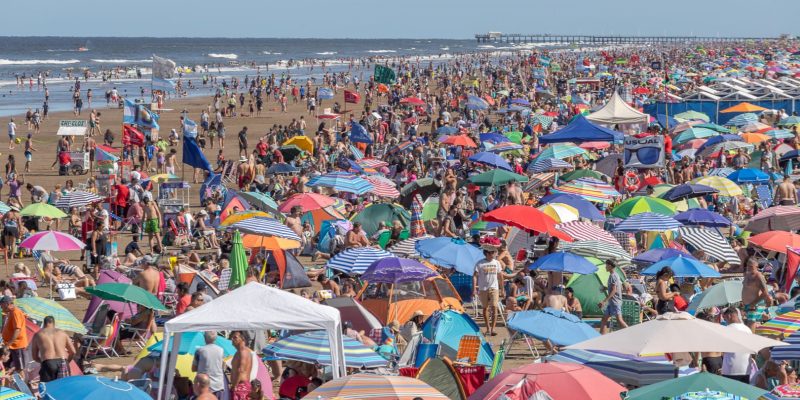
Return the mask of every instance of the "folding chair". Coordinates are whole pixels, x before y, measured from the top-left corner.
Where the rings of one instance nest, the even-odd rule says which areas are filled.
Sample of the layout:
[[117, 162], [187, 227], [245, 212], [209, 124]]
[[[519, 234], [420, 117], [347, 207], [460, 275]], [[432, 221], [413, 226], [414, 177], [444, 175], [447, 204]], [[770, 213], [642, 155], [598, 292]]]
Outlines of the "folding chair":
[[475, 364], [477, 361], [481, 346], [481, 340], [479, 336], [471, 335], [463, 335], [460, 340], [457, 352], [456, 360], [460, 362], [466, 362], [470, 364]]
[[96, 335], [84, 335], [83, 337], [88, 343], [85, 345], [86, 351], [84, 355], [84, 359], [88, 358], [90, 351], [94, 350], [93, 356], [101, 353], [108, 358], [115, 357], [119, 357], [119, 354], [116, 352], [115, 347], [116, 342], [119, 335], [120, 325], [119, 316], [116, 314], [111, 324], [111, 331], [108, 336]]
[[105, 322], [106, 316], [110, 307], [109, 303], [103, 303], [99, 306], [98, 306], [91, 320], [86, 324], [83, 325], [87, 328], [87, 333], [91, 335], [99, 335], [103, 327]]
[[17, 390], [18, 391], [30, 396], [34, 396], [31, 390], [19, 373], [14, 373], [12, 376], [13, 383]]
[[641, 305], [637, 302], [639, 301], [623, 299], [621, 308], [623, 320], [628, 326], [639, 324], [643, 321], [643, 313]]
[[151, 380], [147, 378], [142, 378], [144, 379], [139, 379], [129, 380], [128, 383], [135, 387], [136, 387], [148, 394], [152, 391], [153, 385]]

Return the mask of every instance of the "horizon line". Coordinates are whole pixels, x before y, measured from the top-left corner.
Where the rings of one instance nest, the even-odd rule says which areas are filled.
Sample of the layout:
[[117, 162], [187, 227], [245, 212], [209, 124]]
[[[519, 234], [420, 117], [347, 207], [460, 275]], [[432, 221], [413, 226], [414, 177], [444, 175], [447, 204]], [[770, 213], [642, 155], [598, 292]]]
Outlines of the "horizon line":
[[289, 40], [474, 40], [474, 37], [466, 38], [435, 38], [431, 37], [425, 38], [385, 38], [331, 37], [327, 38], [317, 37], [239, 37], [217, 36], [123, 36], [93, 36], [51, 35], [0, 35], [0, 38], [53, 38], [76, 39], [170, 39], [243, 39], [247, 40], [252, 39], [266, 39]]

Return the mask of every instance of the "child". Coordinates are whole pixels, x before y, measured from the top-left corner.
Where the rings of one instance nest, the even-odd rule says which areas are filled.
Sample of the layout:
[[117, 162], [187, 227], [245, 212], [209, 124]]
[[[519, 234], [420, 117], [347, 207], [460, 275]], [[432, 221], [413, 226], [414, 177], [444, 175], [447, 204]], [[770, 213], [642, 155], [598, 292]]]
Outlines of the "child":
[[25, 168], [25, 172], [30, 172], [29, 166], [32, 160], [32, 152], [37, 150], [33, 147], [32, 140], [32, 134], [28, 132], [27, 137], [25, 144], [25, 148], [24, 153], [26, 160]]
[[14, 371], [13, 367], [7, 370], [4, 365], [9, 362], [10, 358], [10, 353], [9, 349], [5, 346], [0, 346], [0, 384], [4, 387], [8, 387], [12, 382], [12, 376], [15, 371]]

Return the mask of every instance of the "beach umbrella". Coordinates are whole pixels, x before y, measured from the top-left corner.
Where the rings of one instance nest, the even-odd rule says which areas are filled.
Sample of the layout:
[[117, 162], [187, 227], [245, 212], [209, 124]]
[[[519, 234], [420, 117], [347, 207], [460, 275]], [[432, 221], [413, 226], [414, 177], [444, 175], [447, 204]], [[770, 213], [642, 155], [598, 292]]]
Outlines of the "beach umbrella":
[[400, 283], [421, 281], [438, 275], [435, 271], [416, 260], [391, 256], [374, 261], [367, 269], [361, 277], [362, 280], [372, 283], [385, 283], [396, 284]]
[[549, 341], [555, 345], [560, 346], [569, 345], [598, 336], [598, 332], [575, 315], [548, 307], [540, 311], [522, 311], [512, 313], [508, 320], [508, 328], [516, 332], [520, 332], [543, 341]]
[[733, 222], [718, 213], [705, 209], [695, 208], [676, 214], [673, 218], [685, 225], [697, 225], [709, 227], [728, 227], [734, 224]]
[[228, 286], [231, 289], [235, 289], [245, 284], [247, 273], [247, 269], [249, 268], [248, 261], [242, 241], [241, 234], [238, 229], [233, 232], [231, 252], [229, 258], [231, 271], [231, 275]]
[[570, 171], [563, 174], [558, 178], [562, 181], [566, 182], [581, 178], [590, 178], [608, 182], [611, 178], [601, 172], [595, 170], [585, 169], [575, 169], [577, 170]]
[[718, 230], [695, 226], [685, 226], [678, 229], [678, 236], [686, 243], [698, 249], [702, 249], [705, 254], [718, 261], [723, 261], [733, 265], [740, 265], [741, 263], [737, 252], [733, 250], [730, 244], [727, 240]]
[[279, 148], [279, 150], [284, 157], [285, 161], [289, 162], [293, 160], [298, 156], [303, 153], [303, 150], [299, 147], [295, 145], [284, 145]]
[[719, 324], [697, 319], [686, 312], [674, 313], [670, 312], [659, 316], [655, 319], [638, 324], [569, 346], [568, 349], [601, 350], [635, 355], [686, 352], [710, 352], [755, 353], [766, 347], [783, 346], [782, 342], [728, 328]]
[[263, 235], [270, 235], [294, 240], [301, 241], [300, 237], [292, 230], [275, 219], [266, 217], [252, 217], [228, 226], [229, 229], [234, 229], [239, 230], [244, 233], [249, 233]]
[[104, 200], [104, 198], [95, 194], [85, 191], [77, 190], [75, 191], [69, 192], [63, 195], [56, 201], [55, 206], [59, 208], [68, 210], [74, 207], [84, 207], [90, 204], [102, 201]]
[[165, 173], [161, 174], [153, 175], [148, 178], [151, 182], [160, 183], [161, 183], [176, 179], [180, 179], [180, 177], [176, 175], [168, 173]]
[[502, 157], [495, 153], [489, 152], [479, 152], [469, 157], [469, 160], [473, 162], [483, 164], [510, 171], [512, 171], [511, 165]]
[[27, 297], [25, 298], [18, 298], [14, 300], [14, 304], [24, 312], [28, 318], [41, 324], [47, 316], [52, 316], [55, 320], [55, 324], [57, 328], [67, 331], [86, 335], [87, 331], [83, 324], [68, 310], [60, 304], [52, 300], [40, 297]]
[[360, 247], [347, 249], [337, 254], [329, 260], [326, 266], [329, 268], [335, 269], [350, 275], [358, 275], [363, 274], [372, 263], [381, 259], [394, 256], [390, 252], [374, 247]]
[[300, 206], [303, 212], [306, 212], [334, 205], [335, 200], [329, 196], [315, 193], [296, 193], [291, 196], [282, 202], [278, 208], [278, 210], [284, 213], [289, 213], [293, 207]]
[[0, 400], [35, 400], [35, 397], [15, 390], [5, 387], [0, 387]]
[[271, 214], [264, 211], [254, 210], [243, 210], [245, 211], [240, 211], [234, 214], [228, 214], [219, 224], [219, 228], [226, 228], [230, 226], [239, 222], [258, 217], [272, 218]]
[[302, 245], [299, 241], [272, 236], [252, 234], [242, 234], [242, 245], [246, 248], [252, 249], [254, 248], [268, 250], [270, 251], [296, 249]]
[[689, 182], [693, 184], [699, 184], [712, 187], [718, 190], [720, 195], [731, 197], [737, 196], [743, 194], [742, 189], [731, 180], [721, 176], [702, 176], [704, 177], [695, 178]]
[[696, 157], [710, 157], [715, 155], [721, 151], [725, 151], [726, 152], [742, 150], [743, 149], [749, 152], [753, 151], [754, 145], [747, 143], [743, 141], [726, 141], [720, 142], [705, 147], [701, 146], [696, 153]]
[[290, 146], [292, 145], [296, 146], [302, 150], [309, 153], [313, 153], [314, 148], [313, 141], [308, 137], [302, 135], [298, 135], [288, 139], [288, 140], [284, 141], [282, 145], [286, 146]]
[[800, 332], [796, 331], [783, 339], [784, 342], [790, 345], [772, 349], [770, 355], [771, 359], [778, 361], [789, 360], [800, 360]]
[[705, 128], [710, 129], [723, 134], [731, 133], [731, 130], [723, 126], [712, 123], [705, 123], [703, 124], [695, 125], [695, 127], [701, 128]]
[[494, 169], [489, 171], [469, 177], [468, 181], [479, 186], [498, 186], [506, 184], [510, 182], [528, 182], [528, 177], [501, 169]]
[[733, 142], [737, 142], [742, 145], [752, 147], [752, 145], [745, 143], [741, 137], [737, 135], [733, 134], [724, 134], [715, 136], [705, 141], [701, 146], [697, 147], [697, 154], [704, 156], [708, 156], [723, 149], [717, 146], [718, 145], [724, 143]]
[[[793, 384], [785, 384], [777, 386], [772, 389], [771, 394], [775, 394], [778, 399], [788, 400], [800, 398], [800, 384], [795, 383]], [[768, 396], [764, 398], [769, 398]]]
[[576, 254], [585, 257], [594, 257], [603, 261], [612, 260], [619, 266], [629, 265], [631, 261], [631, 255], [622, 248], [619, 243], [613, 244], [596, 240], [583, 240], [570, 243], [561, 243], [561, 250]]
[[663, 199], [672, 202], [679, 200], [691, 198], [703, 197], [710, 194], [714, 194], [720, 192], [716, 189], [710, 186], [695, 184], [682, 184], [673, 187], [659, 197]]
[[[194, 355], [198, 349], [206, 344], [203, 332], [184, 332], [180, 334], [181, 336], [181, 341], [178, 350], [178, 354], [181, 355], [187, 354]], [[217, 337], [214, 343], [222, 348], [224, 357], [232, 357], [237, 351], [230, 340], [222, 336], [217, 336]], [[145, 348], [147, 351], [159, 353], [163, 351], [163, 342], [161, 340]]]
[[319, 398], [343, 400], [362, 400], [366, 398], [373, 400], [412, 400], [416, 398], [445, 400], [449, 398], [423, 381], [414, 378], [399, 376], [355, 374], [329, 381], [305, 396], [311, 399]]
[[362, 178], [352, 174], [344, 172], [332, 172], [326, 174], [313, 177], [306, 184], [306, 186], [313, 187], [327, 187], [342, 192], [347, 192], [359, 195], [366, 193], [373, 189], [372, 184]]
[[761, 335], [779, 337], [784, 337], [800, 330], [800, 310], [796, 310], [781, 314], [756, 327], [755, 333]]
[[586, 155], [587, 151], [572, 143], [555, 143], [549, 145], [539, 153], [537, 155], [537, 159], [545, 159], [550, 158], [563, 159], [580, 155]]
[[151, 293], [139, 287], [132, 284], [120, 283], [103, 283], [96, 286], [85, 288], [86, 292], [104, 300], [109, 300], [136, 304], [157, 311], [167, 311], [168, 309]]
[[642, 275], [651, 276], [655, 276], [663, 267], [669, 267], [673, 270], [675, 277], [692, 277], [715, 278], [722, 277], [717, 271], [693, 257], [686, 257], [679, 255], [674, 257], [665, 259], [653, 264], [641, 272]]
[[783, 129], [773, 129], [763, 133], [770, 138], [775, 140], [792, 139], [795, 135], [791, 131]]
[[764, 209], [751, 218], [745, 228], [747, 230], [755, 233], [759, 233], [771, 231], [794, 231], [800, 229], [800, 207], [794, 206], [782, 206], [778, 205]]
[[501, 143], [508, 142], [508, 138], [505, 136], [497, 132], [491, 132], [487, 133], [483, 133], [479, 134], [479, 140], [482, 142], [488, 142], [496, 144]]
[[421, 178], [423, 179], [418, 179], [405, 185], [399, 190], [402, 197], [402, 201], [404, 205], [410, 205], [411, 201], [413, 200], [412, 195], [416, 193], [420, 195], [423, 199], [426, 199], [432, 195], [439, 192], [441, 189], [439, 182], [438, 182], [432, 178]]
[[742, 302], [742, 292], [743, 284], [741, 279], [730, 279], [718, 283], [710, 287], [701, 293], [693, 297], [688, 307], [687, 311], [691, 313], [713, 307], [721, 307], [736, 304]]
[[400, 194], [394, 183], [388, 185], [384, 180], [377, 177], [370, 176], [366, 176], [363, 178], [373, 185], [373, 189], [370, 194], [384, 198], [394, 199], [400, 196]]
[[583, 221], [573, 221], [560, 224], [556, 226], [557, 229], [567, 234], [577, 241], [588, 240], [595, 240], [608, 243], [614, 245], [620, 245], [616, 239], [611, 233], [592, 223]]
[[478, 148], [477, 144], [467, 135], [452, 135], [454, 136], [449, 136], [442, 140], [441, 143], [450, 145], [455, 146], [462, 146], [468, 148]]
[[733, 394], [743, 399], [759, 399], [766, 391], [757, 387], [753, 386], [709, 372], [700, 372], [698, 373], [662, 381], [631, 390], [624, 394], [624, 400], [631, 400], [671, 399], [693, 390], [697, 391], [712, 390]]
[[681, 132], [674, 138], [674, 142], [678, 144], [682, 144], [690, 141], [696, 139], [703, 139], [718, 135], [720, 133], [711, 129], [699, 127], [694, 126]]
[[384, 222], [390, 227], [395, 220], [399, 220], [404, 227], [408, 227], [411, 217], [410, 213], [406, 209], [399, 205], [386, 203], [377, 203], [368, 206], [351, 219], [353, 223], [360, 222], [364, 230], [368, 235], [372, 235], [378, 231], [378, 226], [380, 222]]
[[580, 178], [571, 181], [559, 186], [552, 188], [552, 192], [557, 193], [571, 194], [579, 196], [591, 202], [609, 204], [613, 203], [614, 198], [622, 196], [612, 186], [602, 181], [590, 178]]
[[291, 174], [299, 172], [298, 168], [286, 163], [274, 163], [268, 168], [267, 173], [272, 174]]
[[727, 176], [727, 178], [734, 182], [739, 184], [750, 183], [765, 183], [770, 181], [770, 176], [766, 173], [760, 170], [755, 169], [751, 168], [747, 168], [743, 169], [739, 169]]
[[772, 139], [772, 137], [763, 133], [752, 132], [748, 132], [741, 135], [741, 136], [746, 143], [753, 144], [758, 144]]
[[121, 380], [108, 378], [96, 375], [85, 375], [81, 376], [72, 376], [55, 380], [50, 382], [39, 384], [39, 392], [43, 399], [52, 400], [73, 400], [96, 399], [133, 400], [152, 400], [149, 394], [134, 386], [130, 383]]
[[67, 216], [64, 212], [53, 206], [46, 203], [33, 203], [23, 208], [20, 212], [21, 216], [43, 217], [48, 218], [63, 218]]
[[419, 256], [419, 254], [416, 250], [416, 243], [419, 241], [433, 238], [433, 236], [426, 234], [418, 237], [412, 237], [408, 239], [402, 240], [387, 248], [389, 252], [396, 256], [404, 257], [408, 257]]
[[249, 192], [239, 192], [238, 194], [247, 201], [250, 205], [255, 207], [261, 210], [267, 210], [275, 214], [277, 214], [279, 208], [277, 202], [271, 197], [267, 194], [253, 191]]
[[611, 210], [611, 215], [620, 218], [627, 218], [642, 213], [654, 213], [666, 216], [671, 216], [675, 214], [676, 206], [670, 202], [666, 200], [654, 197], [646, 196], [635, 196], [624, 201]]
[[766, 110], [766, 108], [746, 102], [743, 102], [719, 111], [721, 113], [752, 113], [764, 111]]
[[482, 220], [491, 222], [495, 222], [516, 227], [527, 232], [546, 233], [568, 241], [573, 240], [569, 237], [555, 228], [556, 222], [549, 216], [543, 212], [533, 207], [521, 205], [510, 205], [495, 209], [483, 215]]
[[771, 129], [771, 126], [760, 122], [750, 122], [738, 127], [739, 132], [744, 132], [746, 133], [741, 135], [743, 141], [747, 141], [749, 143], [760, 143], [760, 141], [751, 142], [747, 140], [747, 137], [751, 137], [753, 139], [758, 139], [758, 136], [754, 137], [746, 135], [749, 133], [755, 133], [766, 130]]
[[634, 215], [624, 220], [615, 227], [616, 231], [633, 233], [645, 231], [661, 232], [680, 228], [682, 224], [673, 218], [665, 215], [648, 212], [638, 214]]
[[668, 259], [675, 257], [680, 256], [690, 259], [695, 259], [695, 257], [688, 253], [678, 250], [670, 248], [655, 248], [639, 254], [632, 259], [633, 263], [638, 265], [647, 266]]
[[388, 167], [389, 165], [388, 163], [382, 160], [370, 158], [366, 158], [364, 159], [358, 160], [357, 164], [363, 168], [379, 169], [384, 167]]
[[558, 251], [538, 258], [534, 263], [528, 266], [530, 270], [537, 270], [559, 272], [565, 272], [583, 274], [593, 273], [597, 270], [597, 266], [585, 258], [570, 252]]
[[767, 250], [785, 254], [787, 251], [786, 247], [795, 248], [800, 247], [800, 235], [785, 231], [770, 231], [758, 234], [749, 238], [748, 243], [760, 247]]
[[435, 132], [439, 135], [451, 135], [457, 133], [458, 133], [459, 129], [458, 128], [446, 125], [445, 125], [438, 127]]
[[484, 258], [482, 250], [477, 247], [467, 243], [462, 239], [458, 238], [438, 237], [434, 238], [420, 240], [415, 243], [415, 250], [422, 258], [437, 266], [451, 268], [459, 272], [469, 275], [474, 273], [476, 263]]
[[664, 355], [635, 356], [609, 352], [577, 350], [562, 350], [553, 355], [546, 357], [546, 361], [581, 364], [596, 370], [616, 382], [639, 387], [659, 382], [676, 377], [676, 372], [681, 373], [685, 370], [678, 370]]
[[515, 151], [523, 149], [522, 145], [510, 142], [502, 142], [492, 146], [488, 146], [488, 143], [484, 144], [486, 151], [497, 153], [501, 153]]
[[[330, 345], [328, 334], [323, 331], [311, 331], [282, 338], [266, 346], [262, 351], [265, 357], [272, 359], [294, 360], [312, 364], [328, 366], [332, 363], [330, 357]], [[365, 346], [351, 337], [343, 336], [344, 354], [345, 363], [348, 368], [370, 368], [385, 367], [389, 362], [370, 348]]]
[[420, 105], [424, 105], [425, 103], [422, 99], [415, 97], [408, 97], [400, 99], [400, 103], [403, 104]]
[[414, 145], [416, 142], [407, 141], [403, 141], [392, 147], [388, 150], [388, 154], [394, 154], [403, 152], [409, 150], [413, 149]]
[[538, 158], [530, 163], [527, 170], [531, 172], [538, 173], [549, 171], [560, 171], [566, 169], [571, 169], [575, 167], [570, 163], [559, 159], [553, 158], [548, 158], [544, 159]]
[[684, 112], [673, 115], [676, 119], [691, 120], [700, 120], [705, 121], [707, 124], [710, 120], [709, 116], [703, 113], [693, 110], [689, 110]]
[[[516, 144], [521, 144], [523, 137], [524, 136], [522, 132], [517, 131], [513, 131], [511, 132], [506, 132], [504, 135], [508, 140], [509, 141]], [[510, 108], [509, 111], [510, 112], [516, 111]]]
[[788, 126], [793, 125], [800, 124], [800, 116], [788, 116], [788, 117], [781, 120], [780, 121], [778, 125], [781, 126]]
[[596, 142], [584, 142], [579, 144], [579, 147], [586, 150], [603, 150], [608, 148], [612, 146], [610, 142], [604, 142], [598, 141]]
[[86, 246], [85, 243], [69, 234], [56, 231], [42, 231], [34, 234], [22, 241], [19, 246], [27, 249], [39, 251], [64, 251], [81, 250]]
[[581, 217], [587, 219], [594, 221], [604, 221], [605, 217], [597, 208], [596, 206], [587, 200], [579, 196], [570, 194], [552, 194], [539, 199], [542, 204], [559, 203], [568, 205], [576, 209]]
[[578, 210], [571, 206], [561, 203], [549, 203], [537, 208], [552, 218], [557, 223], [562, 223], [576, 221], [580, 218]]
[[735, 116], [726, 122], [724, 126], [742, 126], [754, 122], [758, 122], [758, 116], [753, 113], [744, 113]]

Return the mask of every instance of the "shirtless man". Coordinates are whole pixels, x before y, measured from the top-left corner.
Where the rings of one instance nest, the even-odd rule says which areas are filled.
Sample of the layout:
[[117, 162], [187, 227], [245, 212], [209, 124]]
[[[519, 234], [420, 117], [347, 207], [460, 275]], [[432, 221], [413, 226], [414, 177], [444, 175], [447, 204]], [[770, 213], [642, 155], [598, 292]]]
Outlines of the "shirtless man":
[[362, 247], [369, 247], [369, 242], [364, 231], [361, 228], [361, 223], [356, 221], [353, 225], [353, 229], [347, 232], [345, 239], [345, 248]]
[[253, 361], [252, 352], [247, 346], [246, 337], [243, 331], [234, 331], [230, 338], [233, 345], [237, 350], [233, 358], [231, 366], [231, 374], [230, 379], [232, 400], [249, 400], [249, 395], [251, 390], [250, 377], [253, 366]]
[[763, 275], [758, 269], [758, 263], [756, 259], [752, 257], [747, 260], [744, 275], [742, 293], [742, 302], [746, 316], [746, 324], [751, 327], [754, 324], [761, 321], [764, 313], [768, 307], [772, 305], [772, 300], [766, 280]]
[[68, 334], [62, 330], [56, 328], [54, 319], [51, 315], [44, 318], [44, 327], [35, 334], [33, 338], [31, 350], [33, 360], [41, 364], [39, 373], [40, 377], [40, 382], [48, 382], [68, 376], [69, 376], [69, 369], [68, 364], [72, 359], [76, 352], [75, 348]]
[[508, 195], [513, 199], [514, 204], [523, 204], [522, 199], [522, 192], [515, 181], [511, 181], [509, 184], [507, 191]]
[[563, 286], [557, 285], [552, 288], [550, 293], [545, 296], [544, 301], [544, 306], [558, 310], [567, 312], [568, 307], [567, 302], [568, 304], [567, 298], [563, 294]]
[[193, 385], [193, 390], [195, 395], [194, 400], [217, 400], [217, 398], [210, 390], [210, 381], [207, 375], [202, 373], [198, 373], [195, 378]]
[[794, 205], [798, 203], [797, 195], [797, 191], [795, 187], [790, 180], [790, 178], [788, 175], [784, 175], [784, 179], [782, 183], [776, 188], [774, 197], [775, 203], [782, 205]]
[[299, 236], [302, 237], [303, 233], [303, 225], [301, 219], [302, 207], [298, 206], [293, 206], [290, 211], [290, 215], [286, 217], [285, 224], [288, 227], [293, 231]]
[[145, 214], [144, 230], [148, 235], [148, 242], [152, 250], [156, 244], [161, 243], [160, 229], [162, 222], [162, 217], [161, 212], [156, 202], [152, 201], [149, 197], [145, 196], [144, 201], [144, 216]]
[[168, 174], [175, 174], [177, 161], [177, 150], [173, 148], [174, 149], [170, 149], [170, 152], [166, 159], [165, 172]]
[[154, 295], [158, 295], [158, 288], [160, 280], [160, 274], [155, 268], [153, 260], [148, 259], [145, 263], [144, 267], [138, 274], [134, 280], [133, 284], [146, 290]]

